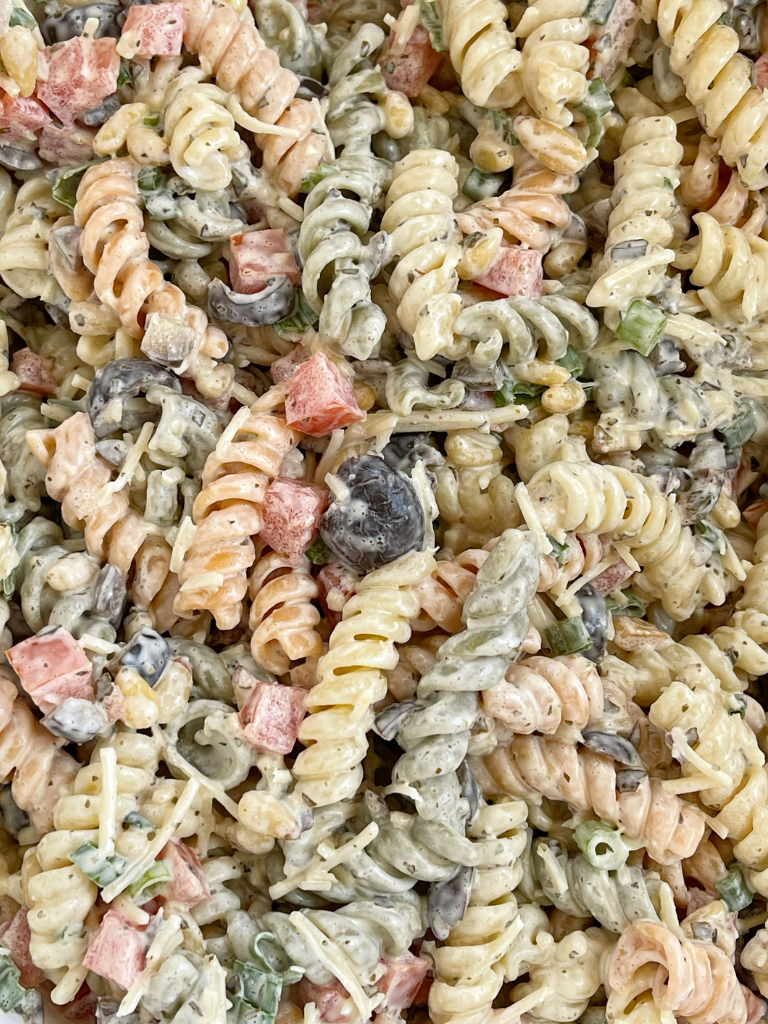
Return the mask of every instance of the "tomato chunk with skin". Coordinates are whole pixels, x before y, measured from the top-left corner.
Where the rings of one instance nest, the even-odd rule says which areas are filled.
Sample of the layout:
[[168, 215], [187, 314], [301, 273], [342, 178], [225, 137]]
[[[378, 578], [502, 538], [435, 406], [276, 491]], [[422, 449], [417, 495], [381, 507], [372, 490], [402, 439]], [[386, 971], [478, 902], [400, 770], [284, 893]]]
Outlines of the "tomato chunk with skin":
[[299, 726], [305, 715], [306, 692], [300, 688], [260, 682], [249, 695], [240, 712], [243, 736], [248, 742], [259, 750], [285, 754], [290, 753], [296, 743]]
[[277, 478], [267, 489], [262, 507], [262, 528], [259, 535], [274, 550], [296, 561], [310, 547], [317, 531], [320, 519], [329, 502], [329, 492], [325, 487], [285, 478]]
[[93, 701], [93, 688], [91, 680], [91, 664], [83, 648], [65, 628], [58, 628], [27, 639], [6, 651], [7, 660], [18, 676], [24, 689], [43, 712], [47, 713], [68, 697], [77, 697]]
[[50, 361], [44, 357], [25, 348], [14, 353], [11, 364], [11, 369], [19, 379], [21, 389], [43, 395], [55, 395], [57, 387]]
[[591, 580], [591, 583], [600, 594], [604, 595], [609, 594], [615, 591], [633, 575], [633, 570], [621, 559], [620, 558], [596, 577]]
[[36, 988], [43, 984], [46, 979], [45, 973], [33, 963], [30, 951], [31, 932], [28, 922], [28, 912], [26, 908], [21, 908], [7, 924], [0, 931], [0, 943], [8, 949], [12, 960], [20, 972], [20, 982], [26, 988]]
[[404, 954], [396, 957], [383, 957], [381, 962], [385, 968], [385, 972], [377, 983], [378, 990], [385, 995], [385, 1006], [393, 1010], [402, 1010], [411, 1006], [427, 974], [429, 963], [425, 958], [415, 956], [408, 951]]
[[230, 275], [234, 292], [245, 294], [254, 294], [264, 289], [270, 279], [279, 276], [286, 276], [296, 285], [300, 278], [300, 273], [284, 229], [266, 229], [246, 232], [232, 237], [230, 244]]
[[328, 1024], [346, 1024], [358, 1015], [355, 1004], [347, 991], [335, 977], [328, 985], [319, 986], [303, 976], [298, 986], [298, 1003], [303, 1006], [311, 1002], [315, 1004], [319, 1018]]
[[433, 49], [428, 32], [422, 24], [417, 24], [401, 53], [395, 41], [394, 29], [379, 59], [382, 74], [388, 87], [403, 92], [407, 97], [415, 98], [420, 94], [442, 62], [442, 55]]
[[36, 91], [38, 98], [58, 116], [64, 125], [69, 125], [80, 114], [100, 105], [105, 98], [116, 91], [120, 62], [115, 40], [111, 38], [95, 39], [77, 37], [45, 49], [44, 56], [48, 80], [38, 80]]
[[120, 55], [129, 59], [135, 56], [146, 58], [154, 56], [176, 56], [181, 54], [186, 18], [186, 9], [184, 4], [179, 2], [128, 7], [128, 13], [117, 49]]
[[360, 408], [355, 397], [352, 380], [348, 377], [323, 353], [318, 352], [308, 361], [299, 366], [285, 385], [286, 391], [285, 411], [287, 424], [310, 436], [322, 436], [366, 417]]
[[500, 248], [490, 267], [475, 279], [474, 283], [504, 296], [520, 296], [535, 299], [541, 295], [543, 282], [542, 253], [536, 250], [526, 249], [519, 246], [509, 246]]
[[14, 133], [26, 134], [37, 132], [52, 120], [50, 113], [42, 103], [34, 97], [12, 97], [0, 89], [0, 129], [6, 129]]
[[300, 364], [309, 360], [310, 354], [308, 350], [302, 344], [297, 344], [292, 352], [276, 360], [270, 365], [270, 373], [275, 384], [282, 383], [289, 378]]
[[335, 621], [339, 621], [341, 613], [346, 603], [356, 592], [359, 577], [339, 562], [333, 562], [324, 566], [318, 574], [317, 579], [321, 586], [321, 602], [327, 615], [335, 616]]
[[143, 930], [133, 923], [127, 920], [114, 910], [109, 910], [102, 919], [97, 933], [83, 959], [83, 966], [124, 989], [130, 989], [145, 964], [147, 946]]
[[165, 862], [173, 877], [163, 894], [165, 898], [179, 904], [188, 909], [212, 897], [209, 885], [196, 851], [181, 841], [172, 839], [161, 852], [160, 859]]

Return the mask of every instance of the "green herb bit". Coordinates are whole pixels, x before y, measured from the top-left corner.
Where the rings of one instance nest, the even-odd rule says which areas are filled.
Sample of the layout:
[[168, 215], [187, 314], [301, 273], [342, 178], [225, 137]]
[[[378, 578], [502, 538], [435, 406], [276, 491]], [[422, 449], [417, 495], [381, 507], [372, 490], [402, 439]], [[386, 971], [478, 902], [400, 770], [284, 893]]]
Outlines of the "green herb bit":
[[82, 178], [89, 167], [102, 162], [105, 158], [101, 158], [76, 167], [68, 169], [59, 174], [52, 188], [53, 197], [68, 209], [73, 210], [77, 200], [77, 191]]
[[496, 406], [501, 407], [518, 404], [522, 404], [530, 408], [537, 407], [540, 403], [541, 395], [547, 390], [546, 386], [516, 381], [505, 381], [501, 388], [494, 393], [494, 401]]
[[322, 565], [327, 564], [333, 560], [333, 554], [322, 539], [318, 537], [306, 552], [307, 556], [312, 563], [318, 565]]
[[601, 820], [581, 822], [575, 829], [575, 839], [579, 848], [592, 866], [607, 871], [616, 870], [625, 863], [630, 851], [628, 846], [624, 842], [619, 832]]
[[667, 318], [661, 309], [644, 299], [634, 299], [624, 314], [615, 332], [616, 338], [631, 346], [647, 357], [656, 345], [665, 327]]
[[485, 173], [474, 166], [468, 175], [462, 188], [463, 194], [471, 200], [477, 202], [497, 195], [503, 190], [506, 179], [506, 174]]
[[746, 881], [741, 867], [737, 864], [732, 864], [726, 876], [716, 882], [715, 886], [720, 897], [726, 905], [729, 911], [738, 912], [749, 906], [752, 901], [753, 893]]
[[127, 825], [138, 828], [144, 831], [152, 831], [155, 827], [152, 822], [138, 812], [136, 811], [131, 811], [125, 816], [124, 821]]
[[491, 121], [494, 131], [498, 132], [503, 142], [509, 145], [518, 146], [520, 142], [513, 128], [514, 120], [511, 116], [501, 111], [489, 111]]
[[739, 410], [733, 420], [721, 428], [718, 432], [721, 435], [726, 448], [731, 449], [742, 447], [756, 432], [757, 426], [751, 405], [745, 402], [739, 405]]
[[604, 129], [601, 118], [612, 109], [614, 105], [609, 90], [601, 78], [595, 78], [589, 81], [585, 97], [575, 108], [583, 117], [587, 125], [589, 133], [586, 145], [588, 149], [597, 146], [604, 134]]
[[69, 858], [84, 874], [102, 888], [110, 884], [123, 873], [128, 862], [125, 858], [117, 854], [108, 857], [91, 842], [86, 842], [76, 849]]
[[160, 112], [153, 112], [146, 116], [143, 120], [144, 125], [152, 127], [155, 127], [159, 125], [161, 116]]
[[117, 88], [133, 85], [133, 76], [130, 69], [130, 65], [129, 61], [122, 57], [120, 63], [120, 68], [117, 80]]
[[9, 27], [23, 26], [21, 27], [37, 26], [37, 22], [34, 16], [23, 6], [13, 7], [9, 22]]
[[433, 0], [419, 0], [419, 9], [420, 21], [429, 34], [431, 46], [437, 52], [448, 52], [448, 47], [444, 39], [443, 23], [436, 4]]
[[551, 544], [552, 550], [549, 555], [555, 560], [558, 565], [566, 565], [571, 555], [570, 546], [566, 543], [561, 543], [555, 539], [552, 535], [547, 534], [547, 538]]
[[730, 695], [731, 706], [728, 710], [728, 715], [738, 715], [744, 720], [746, 716], [747, 706], [747, 697], [742, 693], [734, 693]]
[[164, 884], [172, 879], [173, 875], [164, 861], [157, 861], [134, 883], [128, 887], [128, 894], [133, 899], [140, 895], [143, 901], [150, 899], [161, 889]]
[[714, 550], [723, 553], [724, 547], [724, 539], [722, 531], [710, 521], [706, 518], [693, 525], [693, 533]]
[[556, 360], [556, 364], [568, 370], [573, 378], [577, 378], [583, 370], [583, 364], [575, 347], [569, 344], [565, 354], [562, 358]]
[[157, 166], [148, 166], [143, 168], [139, 173], [137, 181], [139, 189], [143, 191], [155, 191], [163, 185], [165, 180], [161, 168]]
[[332, 174], [337, 173], [337, 167], [333, 165], [325, 163], [321, 163], [305, 177], [299, 190], [303, 193], [309, 193], [322, 180]]
[[[252, 941], [251, 948], [253, 962], [245, 963], [236, 959], [226, 986], [238, 1019], [249, 1024], [274, 1024], [282, 992], [283, 986], [296, 983], [303, 975], [303, 970], [290, 964], [284, 952], [270, 932], [257, 933]], [[249, 1008], [256, 1010], [254, 1015]]]
[[312, 308], [306, 298], [301, 288], [297, 287], [295, 291], [294, 307], [290, 315], [272, 325], [280, 337], [289, 338], [298, 335], [302, 335], [319, 321], [319, 313]]
[[647, 603], [634, 592], [630, 587], [625, 590], [621, 591], [622, 595], [626, 600], [626, 603], [620, 603], [610, 595], [605, 598], [607, 608], [613, 613], [634, 617], [644, 617], [647, 609]]
[[563, 655], [574, 654], [589, 649], [593, 644], [581, 617], [573, 617], [556, 623], [544, 629], [545, 636], [554, 655]]
[[20, 972], [11, 959], [10, 952], [3, 947], [0, 947], [0, 1010], [10, 1013], [18, 1013], [26, 1015], [32, 1019], [42, 1019], [42, 1000], [39, 993], [25, 988], [20, 984]]

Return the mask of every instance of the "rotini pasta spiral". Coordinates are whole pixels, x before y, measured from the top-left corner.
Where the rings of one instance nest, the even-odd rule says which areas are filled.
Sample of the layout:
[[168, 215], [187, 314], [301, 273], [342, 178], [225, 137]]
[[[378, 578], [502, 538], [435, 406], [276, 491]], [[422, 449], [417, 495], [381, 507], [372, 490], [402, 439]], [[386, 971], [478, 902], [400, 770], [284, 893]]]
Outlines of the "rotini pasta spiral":
[[293, 662], [320, 655], [322, 651], [322, 640], [314, 627], [320, 622], [320, 613], [311, 602], [319, 596], [319, 588], [309, 571], [311, 562], [303, 555], [295, 565], [290, 559], [271, 550], [261, 555], [249, 576], [248, 593], [251, 603], [249, 622], [252, 630], [251, 649], [255, 661], [264, 668], [279, 675], [286, 673]]
[[382, 229], [388, 233], [388, 250], [397, 261], [389, 280], [390, 297], [397, 305], [397, 317], [402, 328], [412, 336], [419, 359], [429, 359], [439, 353], [450, 357], [453, 341], [453, 324], [461, 309], [461, 300], [457, 292], [458, 280], [457, 267], [461, 258], [461, 250], [457, 243], [459, 235], [453, 213], [452, 203], [458, 192], [457, 179], [459, 168], [453, 157], [438, 150], [417, 150], [396, 163], [386, 197], [386, 212], [382, 220]]
[[88, 168], [80, 184], [74, 212], [76, 226], [82, 227], [82, 250], [84, 263], [95, 276], [94, 289], [101, 302], [119, 317], [124, 329], [132, 338], [141, 339], [145, 332], [138, 319], [145, 301], [149, 312], [172, 318], [186, 335], [187, 351], [179, 367], [180, 372], [194, 379], [200, 391], [210, 397], [218, 397], [230, 389], [234, 376], [234, 367], [218, 363], [227, 353], [228, 345], [225, 335], [218, 329], [209, 325], [204, 312], [188, 305], [181, 290], [165, 282], [160, 268], [148, 258], [149, 241], [144, 231], [137, 181], [138, 167], [130, 157], [112, 159]]
[[246, 573], [255, 560], [255, 549], [251, 538], [259, 532], [261, 525], [260, 507], [269, 480], [278, 475], [284, 458], [296, 445], [298, 437], [281, 418], [267, 413], [252, 412], [244, 406], [231, 420], [205, 464], [202, 479], [203, 488], [194, 501], [193, 512], [196, 528], [184, 563], [179, 572], [180, 589], [174, 601], [174, 611], [183, 616], [205, 609], [213, 613], [220, 629], [233, 629], [240, 621], [247, 584]]
[[521, 97], [522, 92], [517, 73], [522, 60], [506, 24], [506, 12], [499, 0], [438, 0], [443, 17], [443, 27], [452, 63], [460, 78], [463, 91], [472, 103], [494, 109], [502, 109], [513, 106]]
[[406, 643], [412, 633], [407, 622], [418, 614], [419, 604], [410, 588], [426, 577], [434, 567], [432, 556], [418, 551], [371, 573], [358, 585], [357, 592], [345, 605], [341, 621], [331, 633], [328, 652], [318, 661], [317, 684], [308, 694], [307, 707], [310, 713], [300, 727], [299, 739], [307, 747], [298, 756], [293, 768], [298, 790], [316, 806], [323, 806], [351, 796], [357, 791], [363, 776], [361, 764], [368, 748], [367, 733], [373, 720], [373, 706], [387, 694], [387, 681], [383, 671], [395, 668], [398, 659], [395, 643]]
[[234, 127], [234, 119], [225, 106], [226, 93], [215, 85], [204, 83], [177, 87], [174, 83], [169, 91], [164, 112], [164, 136], [168, 144], [170, 161], [176, 173], [196, 189], [212, 191], [226, 187], [231, 181], [231, 161], [237, 158], [240, 146], [240, 138]]
[[461, 617], [464, 605], [475, 584], [477, 572], [489, 555], [488, 551], [480, 549], [470, 549], [464, 551], [450, 560], [439, 560], [431, 574], [414, 586], [413, 591], [420, 601], [420, 615], [411, 624], [414, 632], [430, 631], [438, 627], [449, 633], [459, 632], [462, 627]]
[[641, 777], [633, 779], [628, 790], [617, 777], [619, 772], [611, 758], [590, 749], [579, 750], [576, 744], [537, 736], [516, 736], [508, 747], [499, 747], [473, 768], [487, 796], [501, 793], [525, 799], [534, 804], [540, 803], [542, 797], [565, 801], [575, 808], [594, 811], [603, 821], [622, 828], [631, 839], [642, 839], [651, 857], [661, 864], [672, 863], [694, 852], [703, 834], [704, 822], [699, 810], [666, 792], [661, 781], [641, 772]]
[[3, 399], [0, 423], [0, 459], [5, 469], [4, 487], [0, 495], [0, 516], [4, 523], [17, 523], [29, 514], [40, 512], [41, 498], [45, 490], [45, 469], [31, 452], [27, 444], [27, 431], [45, 428], [46, 422], [39, 411], [39, 403], [30, 396], [13, 395]]
[[60, 743], [35, 718], [13, 684], [0, 675], [0, 770], [4, 779], [10, 780], [13, 798], [17, 806], [28, 813], [33, 827], [41, 836], [52, 829], [55, 808], [61, 796], [68, 792], [78, 769], [78, 763], [60, 747]]
[[192, 917], [201, 930], [206, 955], [215, 955], [222, 964], [232, 963], [234, 955], [227, 933], [227, 926], [233, 914], [238, 914], [241, 908], [241, 898], [233, 888], [227, 885], [228, 882], [236, 882], [242, 878], [244, 872], [240, 863], [233, 856], [215, 856], [203, 861], [202, 866], [210, 892], [210, 898], [200, 902], [190, 910]]
[[314, 130], [316, 113], [311, 102], [295, 98], [299, 82], [294, 72], [280, 67], [278, 54], [265, 46], [248, 11], [240, 17], [231, 5], [215, 0], [184, 0], [187, 16], [184, 34], [185, 47], [207, 64], [215, 78], [217, 86], [230, 96], [228, 106], [238, 124], [254, 131], [257, 144], [263, 153], [263, 168], [276, 185], [290, 195], [295, 195], [307, 173], [315, 168], [325, 153], [325, 139]]
[[697, 295], [707, 308], [715, 321], [722, 324], [750, 320], [768, 311], [768, 300], [764, 297], [762, 283], [768, 270], [768, 242], [756, 235], [730, 225], [720, 225], [710, 213], [701, 212], [692, 217], [699, 230], [698, 236], [686, 243], [676, 252], [673, 262], [677, 268], [691, 271], [690, 282], [698, 287]]
[[621, 155], [615, 161], [616, 184], [611, 196], [612, 211], [609, 218], [604, 257], [598, 267], [598, 277], [586, 298], [590, 306], [601, 306], [614, 312], [626, 309], [633, 299], [648, 296], [656, 290], [675, 254], [669, 247], [679, 226], [680, 210], [674, 192], [680, 180], [678, 171], [684, 148], [676, 141], [677, 127], [672, 117], [638, 118], [626, 128], [621, 145]]
[[13, 213], [9, 217], [0, 240], [0, 273], [8, 286], [18, 294], [26, 298], [38, 298], [45, 302], [59, 304], [65, 298], [50, 270], [49, 249], [53, 227], [58, 219], [67, 213], [67, 209], [53, 198], [51, 187], [45, 175], [30, 178], [19, 190], [15, 198]]
[[[747, 1017], [746, 1004], [733, 965], [725, 952], [710, 942], [682, 940], [662, 924], [651, 921], [639, 921], [633, 923], [620, 937], [608, 965], [609, 1013], [621, 1013], [642, 991], [652, 988], [654, 1000], [660, 1008], [706, 1024], [721, 1022], [728, 1024], [745, 1024]], [[658, 966], [649, 973], [642, 970], [645, 964]]]

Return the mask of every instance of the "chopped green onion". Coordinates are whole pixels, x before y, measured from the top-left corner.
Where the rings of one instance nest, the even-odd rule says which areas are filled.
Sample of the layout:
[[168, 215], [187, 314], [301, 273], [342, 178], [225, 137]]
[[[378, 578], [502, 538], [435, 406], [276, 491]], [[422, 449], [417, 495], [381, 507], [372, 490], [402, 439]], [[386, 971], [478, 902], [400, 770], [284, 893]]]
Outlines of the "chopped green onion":
[[59, 174], [52, 188], [53, 197], [68, 209], [73, 210], [77, 200], [77, 191], [80, 183], [87, 169], [95, 164], [101, 163], [105, 157], [73, 168], [68, 169]]
[[11, 570], [9, 574], [2, 580], [2, 593], [5, 598], [11, 598], [15, 592], [16, 586], [16, 575], [15, 570]]
[[22, 27], [33, 26], [37, 26], [37, 22], [33, 15], [23, 7], [14, 7], [9, 20], [9, 27], [24, 26]]
[[613, 613], [634, 617], [644, 617], [647, 609], [647, 603], [634, 592], [630, 587], [620, 593], [626, 598], [626, 604], [621, 604], [610, 595], [605, 598], [607, 608]]
[[726, 448], [731, 449], [740, 447], [748, 441], [756, 431], [757, 427], [752, 407], [747, 403], [741, 403], [735, 417], [718, 431], [722, 438]]
[[541, 395], [547, 390], [546, 386], [517, 381], [505, 381], [501, 388], [494, 393], [494, 401], [496, 406], [501, 407], [518, 404], [522, 404], [530, 408], [537, 407], [540, 403]]
[[301, 288], [297, 287], [295, 291], [294, 308], [288, 316], [272, 325], [275, 330], [280, 337], [287, 338], [298, 335], [302, 335], [311, 327], [318, 322], [319, 315], [310, 305], [306, 299]]
[[152, 127], [157, 127], [160, 123], [160, 119], [161, 117], [160, 112], [154, 112], [146, 116], [143, 120], [144, 125]]
[[586, 95], [583, 99], [575, 108], [584, 118], [589, 131], [587, 142], [587, 148], [595, 147], [601, 140], [604, 133], [602, 117], [614, 107], [613, 101], [605, 84], [601, 78], [595, 78], [589, 81]]
[[743, 720], [746, 716], [747, 706], [747, 699], [745, 695], [741, 693], [730, 694], [732, 706], [728, 710], [729, 715], [738, 714]]
[[748, 886], [741, 867], [737, 864], [732, 864], [726, 876], [715, 883], [717, 891], [729, 911], [738, 912], [750, 905], [753, 897], [753, 892]]
[[623, 841], [619, 832], [603, 821], [590, 821], [580, 822], [575, 831], [575, 838], [577, 845], [591, 865], [596, 868], [609, 871], [616, 870], [626, 862], [630, 850]]
[[302, 183], [300, 189], [301, 193], [309, 193], [321, 181], [326, 177], [332, 174], [337, 173], [338, 169], [335, 165], [325, 163], [321, 163], [312, 171], [307, 174]]
[[125, 59], [121, 57], [120, 65], [120, 69], [117, 80], [117, 86], [118, 88], [130, 85], [133, 83], [133, 77], [130, 68], [129, 62]]
[[125, 858], [117, 854], [108, 857], [103, 853], [91, 842], [86, 842], [76, 849], [69, 858], [84, 874], [99, 886], [104, 887], [110, 884], [123, 873], [128, 862]]
[[125, 816], [124, 820], [125, 824], [138, 828], [144, 831], [149, 831], [155, 828], [152, 822], [138, 812], [136, 811], [131, 811]]
[[472, 201], [480, 201], [497, 195], [502, 191], [507, 176], [503, 174], [485, 173], [474, 166], [467, 177], [462, 189], [463, 194]]
[[139, 189], [143, 191], [155, 191], [161, 187], [164, 183], [164, 176], [160, 167], [156, 166], [145, 166], [139, 173], [137, 181]]
[[549, 555], [555, 560], [558, 565], [566, 565], [570, 557], [570, 546], [566, 543], [561, 543], [552, 536], [547, 533], [547, 538], [551, 544], [552, 550]]
[[10, 952], [3, 947], [0, 947], [0, 1010], [10, 1013], [13, 1012], [23, 1014], [33, 1019], [42, 1019], [42, 1003], [41, 996], [35, 991], [24, 988], [20, 982], [20, 970], [11, 960]]
[[704, 519], [693, 525], [693, 533], [714, 550], [720, 551], [723, 545], [723, 536], [722, 531], [707, 519]]
[[[274, 1024], [282, 992], [283, 986], [293, 984], [300, 980], [304, 973], [302, 969], [290, 964], [284, 952], [270, 932], [257, 933], [252, 942], [250, 951], [254, 962], [235, 961], [227, 985], [227, 990], [235, 1012], [235, 1019], [250, 1024]], [[250, 1008], [255, 1009], [257, 1013], [252, 1013]]]
[[573, 617], [563, 621], [559, 621], [544, 629], [545, 636], [554, 655], [565, 655], [578, 653], [591, 647], [593, 642], [581, 617]]
[[432, 48], [437, 52], [447, 52], [448, 48], [444, 38], [443, 25], [436, 3], [431, 0], [419, 0], [419, 13], [421, 23], [428, 32]]
[[333, 554], [321, 538], [318, 537], [306, 552], [306, 555], [313, 564], [322, 565], [326, 564], [333, 560]]
[[666, 317], [660, 308], [643, 299], [634, 299], [628, 308], [615, 332], [615, 336], [621, 341], [631, 345], [643, 355], [648, 356], [657, 343], [666, 323]]
[[673, 190], [674, 186], [672, 180], [665, 176], [663, 179], [663, 183], [664, 187]]
[[173, 875], [164, 861], [157, 861], [134, 883], [128, 887], [128, 895], [134, 900], [140, 893], [144, 901], [151, 898], [164, 884], [172, 879]]
[[490, 111], [491, 120], [494, 131], [498, 132], [502, 140], [505, 144], [515, 146], [520, 144], [519, 139], [513, 129], [514, 119], [509, 115], [501, 111]]
[[609, 18], [615, 5], [616, 0], [588, 0], [582, 16], [594, 24], [605, 25]]
[[583, 370], [583, 364], [576, 349], [569, 344], [565, 355], [561, 358], [556, 360], [556, 364], [568, 370], [572, 377], [576, 378]]

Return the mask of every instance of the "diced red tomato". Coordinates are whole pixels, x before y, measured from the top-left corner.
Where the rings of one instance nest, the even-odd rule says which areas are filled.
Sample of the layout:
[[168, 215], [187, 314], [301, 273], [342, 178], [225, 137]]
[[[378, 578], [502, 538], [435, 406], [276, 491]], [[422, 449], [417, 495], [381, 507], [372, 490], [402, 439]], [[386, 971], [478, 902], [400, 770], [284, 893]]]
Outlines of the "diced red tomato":
[[763, 90], [768, 88], [768, 53], [764, 53], [755, 63], [756, 79], [756, 83], [758, 88]]
[[382, 957], [382, 963], [385, 968], [385, 972], [377, 983], [377, 989], [385, 995], [385, 1006], [393, 1010], [402, 1010], [411, 1006], [427, 974], [429, 963], [425, 958], [415, 956], [408, 951], [404, 954], [396, 957]]
[[271, 278], [281, 275], [287, 276], [295, 285], [301, 276], [285, 232], [282, 228], [251, 231], [233, 236], [230, 243], [230, 275], [234, 291], [243, 294], [253, 294], [262, 290]]
[[500, 248], [490, 267], [475, 279], [475, 283], [504, 296], [520, 296], [535, 299], [541, 295], [543, 282], [542, 253], [536, 250], [526, 249], [519, 246], [510, 246]]
[[240, 712], [240, 717], [244, 738], [258, 749], [283, 754], [290, 753], [296, 742], [299, 726], [305, 715], [306, 692], [302, 689], [278, 684], [259, 682], [248, 697]]
[[161, 852], [160, 859], [164, 860], [173, 876], [164, 894], [165, 898], [180, 904], [187, 909], [211, 898], [210, 888], [196, 851], [181, 841], [172, 839]]
[[[591, 49], [589, 78], [600, 78], [606, 81], [613, 75], [619, 65], [624, 63], [635, 35], [640, 16], [639, 8], [630, 0], [616, 0], [605, 25], [593, 25], [588, 44]], [[601, 49], [597, 50], [596, 43], [602, 39], [606, 40]]]
[[768, 510], [768, 500], [759, 500], [751, 504], [743, 511], [742, 515], [753, 528], [756, 528], [761, 518]]
[[9, 649], [6, 654], [9, 663], [18, 675], [23, 687], [42, 711], [47, 713], [68, 697], [76, 697], [93, 700], [93, 688], [91, 680], [91, 664], [82, 647], [64, 627], [58, 627], [52, 631], [31, 637]]
[[308, 350], [301, 344], [297, 344], [291, 352], [285, 356], [281, 357], [271, 364], [270, 371], [274, 384], [282, 383], [290, 377], [294, 372], [298, 365], [309, 360], [310, 354]]
[[417, 24], [402, 52], [398, 52], [394, 27], [378, 61], [382, 74], [388, 87], [402, 92], [409, 97], [417, 97], [441, 64], [442, 56], [433, 49], [428, 32], [421, 24]]
[[186, 22], [186, 8], [182, 2], [165, 3], [150, 5], [134, 5], [129, 7], [120, 42], [119, 51], [128, 58], [135, 56], [146, 58], [154, 56], [173, 56], [181, 54], [184, 30]]
[[33, 963], [30, 952], [30, 942], [31, 934], [28, 922], [28, 912], [26, 908], [20, 908], [12, 919], [0, 931], [0, 942], [9, 950], [12, 960], [20, 972], [20, 982], [26, 988], [36, 988], [43, 984], [46, 979], [45, 973]]
[[15, 352], [12, 358], [11, 369], [19, 379], [21, 389], [43, 395], [55, 395], [57, 388], [50, 361], [44, 357], [25, 348]]
[[38, 151], [41, 158], [53, 163], [78, 165], [93, 159], [93, 139], [96, 133], [92, 130], [76, 126], [65, 129], [51, 124], [44, 127], [39, 140], [39, 147]]
[[322, 986], [314, 984], [304, 976], [298, 984], [298, 999], [299, 1005], [303, 1006], [311, 1002], [315, 1004], [320, 1019], [328, 1024], [346, 1024], [358, 1015], [353, 1000], [347, 991], [335, 977], [329, 984]]
[[328, 488], [286, 478], [277, 478], [268, 486], [262, 507], [262, 527], [260, 535], [272, 549], [296, 561], [310, 546], [316, 533], [321, 516], [329, 504]]
[[124, 989], [129, 989], [145, 966], [146, 942], [143, 929], [122, 917], [117, 911], [109, 910], [102, 919], [97, 934], [86, 952], [83, 962], [83, 966]]
[[325, 565], [319, 572], [317, 580], [321, 587], [320, 599], [326, 614], [334, 624], [340, 620], [342, 611], [348, 600], [354, 595], [359, 578], [355, 573], [343, 566], [338, 561]]
[[13, 98], [0, 89], [0, 128], [9, 130], [15, 133], [22, 133], [37, 132], [52, 120], [50, 114], [43, 104], [33, 97], [21, 97]]
[[285, 411], [287, 424], [310, 436], [322, 436], [366, 417], [360, 408], [355, 397], [352, 380], [344, 374], [324, 353], [318, 352], [308, 361], [300, 365], [286, 383]]
[[38, 98], [55, 113], [65, 125], [69, 125], [80, 114], [101, 104], [105, 98], [115, 92], [120, 68], [120, 60], [116, 48], [116, 41], [112, 38], [93, 39], [80, 37], [75, 37], [64, 42], [45, 49], [44, 56], [47, 73], [47, 80], [38, 79], [36, 90]]
[[604, 595], [612, 593], [616, 590], [633, 575], [633, 570], [620, 558], [591, 581], [591, 583], [600, 594]]

